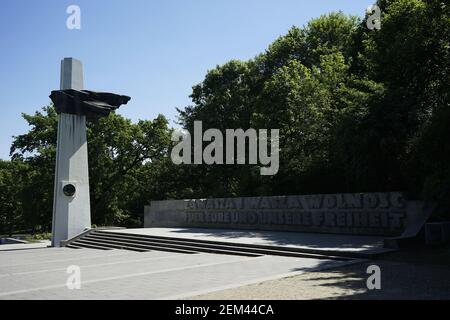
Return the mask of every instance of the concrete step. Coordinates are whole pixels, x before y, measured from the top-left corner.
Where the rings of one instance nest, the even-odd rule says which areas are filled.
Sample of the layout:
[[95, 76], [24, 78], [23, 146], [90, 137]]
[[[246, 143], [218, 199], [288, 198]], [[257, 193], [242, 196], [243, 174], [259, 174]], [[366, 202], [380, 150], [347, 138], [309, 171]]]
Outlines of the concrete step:
[[80, 246], [74, 244], [70, 244], [65, 247], [67, 247], [75, 249], [84, 249], [82, 248], [84, 247]]
[[[324, 256], [287, 251], [281, 251], [265, 249], [242, 247], [238, 245], [226, 244], [213, 244], [211, 243], [205, 244], [193, 241], [181, 241], [151, 238], [152, 239], [147, 239], [140, 237], [134, 237], [123, 234], [104, 234], [94, 233], [89, 235], [89, 237], [100, 239], [119, 239], [119, 238], [128, 243], [150, 243], [159, 247], [172, 248], [183, 248], [199, 252], [203, 252], [225, 254], [251, 256], [272, 255], [286, 256], [308, 258], [330, 259], [330, 257], [324, 257]], [[337, 260], [343, 260], [340, 256]]]
[[202, 252], [208, 252], [219, 253], [223, 250], [230, 253], [225, 254], [251, 254], [256, 256], [265, 255], [272, 255], [296, 257], [307, 258], [343, 260], [350, 260], [351, 258], [343, 256], [338, 256], [328, 253], [329, 254], [319, 253], [321, 254], [304, 252], [295, 248], [287, 248], [271, 246], [264, 246], [244, 244], [233, 244], [225, 242], [207, 241], [199, 240], [161, 237], [123, 233], [102, 231], [95, 231], [88, 235], [91, 236], [89, 237], [122, 239], [122, 241], [130, 242], [134, 241], [143, 242], [150, 242], [156, 245], [172, 247], [183, 247]]
[[68, 245], [65, 247], [75, 249], [79, 250], [77, 249], [82, 249], [84, 248], [72, 245]]
[[103, 246], [93, 243], [83, 243], [77, 242], [81, 239], [78, 239], [78, 240], [71, 243], [66, 246], [67, 247], [75, 249], [81, 249], [85, 248], [101, 250], [111, 250], [112, 248], [107, 247]]
[[146, 248], [141, 248], [130, 246], [127, 244], [123, 242], [119, 243], [108, 243], [101, 241], [96, 241], [88, 239], [86, 239], [83, 237], [78, 239], [72, 244], [74, 244], [78, 246], [85, 246], [83, 247], [94, 246], [100, 248], [106, 248], [110, 250], [113, 249], [127, 250], [141, 252], [145, 252], [150, 250]]
[[120, 246], [124, 249], [130, 248], [141, 249], [145, 249], [145, 251], [164, 251], [177, 253], [190, 254], [194, 254], [198, 252], [190, 250], [186, 250], [182, 248], [171, 248], [163, 249], [158, 246], [151, 243], [144, 242], [138, 243], [118, 238], [105, 238], [99, 237], [87, 236], [85, 239], [89, 241], [98, 243], [102, 243], [106, 245], [113, 245]]
[[140, 239], [139, 240], [131, 238], [124, 237], [113, 235], [99, 235], [95, 233], [89, 235], [83, 238], [93, 242], [112, 243], [116, 243], [125, 244], [131, 247], [139, 247], [152, 248], [152, 250], [166, 251], [184, 253], [191, 253], [189, 254], [200, 252], [234, 255], [254, 257], [261, 255], [254, 254], [250, 252], [246, 252], [235, 250], [234, 251], [232, 247], [226, 248], [201, 247], [197, 246], [183, 244], [169, 243], [165, 243], [153, 240], [152, 241], [148, 240]]

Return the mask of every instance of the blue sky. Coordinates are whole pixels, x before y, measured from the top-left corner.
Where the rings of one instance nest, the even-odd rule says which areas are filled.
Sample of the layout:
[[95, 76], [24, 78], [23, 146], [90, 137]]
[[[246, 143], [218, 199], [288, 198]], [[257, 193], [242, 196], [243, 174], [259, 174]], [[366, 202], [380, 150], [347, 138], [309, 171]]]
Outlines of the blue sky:
[[[2, 0], [0, 8], [0, 109], [0, 158], [7, 160], [12, 137], [27, 132], [27, 124], [21, 117], [21, 113], [33, 113], [49, 103], [48, 96], [52, 90], [59, 89], [60, 60], [65, 57], [74, 57], [83, 61], [85, 88], [90, 90], [105, 91], [129, 95], [133, 100], [118, 112], [131, 119], [154, 119], [160, 112], [172, 121], [176, 120], [176, 107], [182, 108], [190, 104], [189, 96], [193, 85], [201, 81], [207, 71], [232, 59], [249, 59], [266, 49], [268, 45], [294, 25], [301, 26], [311, 19], [332, 11], [340, 10], [347, 14], [364, 15], [365, 8], [375, 1], [367, 0], [189, 0], [74, 0], [70, 1], [60, 0]], [[70, 30], [66, 28], [67, 6], [77, 4], [81, 9], [81, 30]]]

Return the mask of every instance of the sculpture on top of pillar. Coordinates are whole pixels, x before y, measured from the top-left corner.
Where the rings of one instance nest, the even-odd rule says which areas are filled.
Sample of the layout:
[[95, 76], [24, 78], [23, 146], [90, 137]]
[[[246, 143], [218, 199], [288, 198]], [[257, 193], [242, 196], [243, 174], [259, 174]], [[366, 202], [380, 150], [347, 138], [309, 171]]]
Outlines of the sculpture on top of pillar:
[[65, 89], [67, 90], [62, 90], [52, 91], [50, 97], [54, 104], [57, 113], [63, 113], [77, 115], [84, 115], [88, 118], [96, 118], [109, 115], [109, 113], [117, 109], [122, 105], [127, 104], [131, 98], [127, 96], [119, 95], [111, 93], [99, 92], [84, 90]]

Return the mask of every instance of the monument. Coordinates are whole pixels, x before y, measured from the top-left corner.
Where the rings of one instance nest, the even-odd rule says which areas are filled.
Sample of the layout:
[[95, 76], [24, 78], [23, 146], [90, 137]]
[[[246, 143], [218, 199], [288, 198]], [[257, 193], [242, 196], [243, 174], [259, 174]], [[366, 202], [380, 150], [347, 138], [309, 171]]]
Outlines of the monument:
[[56, 159], [52, 230], [52, 246], [59, 247], [62, 240], [66, 240], [75, 236], [91, 226], [87, 138], [86, 133], [86, 120], [106, 116], [110, 113], [129, 101], [130, 97], [107, 93], [101, 93], [84, 90], [82, 63], [74, 58], [64, 58], [61, 63], [61, 77], [60, 90], [51, 92], [50, 97], [58, 114], [58, 125]]
[[163, 201], [152, 201], [150, 206], [146, 206], [144, 220], [145, 228], [159, 227], [182, 228], [211, 228], [236, 229], [286, 231], [358, 235], [365, 235], [395, 237], [403, 235], [413, 236], [418, 233], [420, 229], [430, 216], [434, 206], [429, 203], [407, 200], [401, 192], [378, 193], [334, 194], [286, 196], [213, 199], [171, 200]]

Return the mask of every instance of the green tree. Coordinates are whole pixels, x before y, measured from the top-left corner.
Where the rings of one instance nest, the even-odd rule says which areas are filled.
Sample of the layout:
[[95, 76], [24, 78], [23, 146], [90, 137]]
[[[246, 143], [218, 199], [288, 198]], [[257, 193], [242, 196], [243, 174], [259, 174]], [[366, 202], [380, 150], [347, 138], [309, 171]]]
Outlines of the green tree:
[[442, 212], [446, 212], [450, 208], [449, 171], [450, 153], [447, 147], [450, 103], [448, 86], [450, 79], [450, 8], [447, 2], [436, 0], [427, 1], [419, 0], [383, 0], [378, 2], [383, 12], [382, 29], [377, 32], [367, 32], [364, 37], [362, 58], [366, 61], [367, 73], [370, 77], [384, 84], [386, 88], [385, 99], [371, 111], [372, 121], [371, 126], [375, 128], [378, 142], [376, 146], [382, 156], [377, 159], [383, 168], [379, 171], [384, 177], [386, 187], [393, 186], [409, 190], [414, 196], [437, 200], [446, 204], [441, 207]]
[[24, 211], [23, 205], [25, 200], [21, 192], [23, 185], [22, 176], [21, 172], [25, 169], [25, 165], [19, 162], [4, 161], [0, 160], [0, 232], [12, 235], [14, 231], [19, 230], [24, 227], [23, 221], [24, 219]]
[[[108, 118], [88, 122], [88, 152], [90, 171], [92, 222], [97, 225], [139, 225], [142, 213], [142, 207], [137, 211], [136, 201], [140, 200], [138, 174], [146, 162], [156, 162], [166, 157], [170, 146], [170, 131], [167, 120], [163, 116], [159, 116], [153, 121], [140, 121], [135, 124], [119, 115], [111, 114]], [[31, 128], [28, 133], [15, 137], [10, 151], [13, 161], [27, 164], [23, 172], [25, 177], [21, 192], [27, 196], [27, 201], [21, 205], [24, 213], [24, 220], [32, 226], [41, 225], [49, 230], [51, 225], [52, 213], [57, 124], [57, 115], [53, 107], [49, 106], [33, 115], [22, 115]]]

